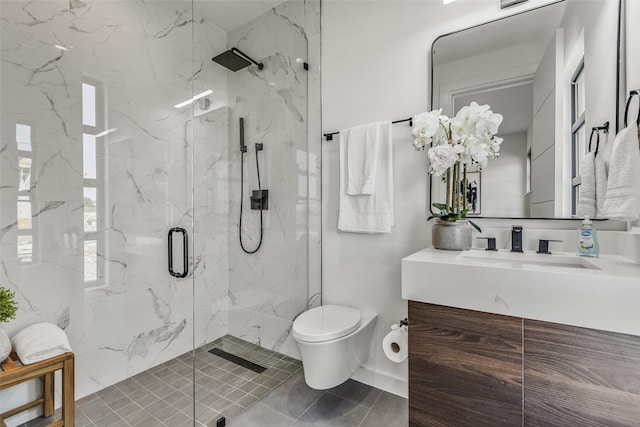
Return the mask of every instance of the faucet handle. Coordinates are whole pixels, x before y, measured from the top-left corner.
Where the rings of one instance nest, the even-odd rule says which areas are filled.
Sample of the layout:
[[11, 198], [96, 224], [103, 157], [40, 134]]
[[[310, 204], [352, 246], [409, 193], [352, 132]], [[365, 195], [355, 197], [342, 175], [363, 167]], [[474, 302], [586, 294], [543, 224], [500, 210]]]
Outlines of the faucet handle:
[[511, 252], [515, 252], [522, 253], [523, 251], [523, 227], [513, 225], [511, 232]]
[[542, 239], [540, 239], [539, 242], [537, 253], [544, 254], [552, 254], [549, 250], [549, 243], [552, 242], [562, 242], [562, 240]]
[[489, 251], [497, 251], [496, 242], [496, 238], [494, 237], [476, 237], [479, 239], [486, 239], [487, 241], [487, 246], [486, 250]]

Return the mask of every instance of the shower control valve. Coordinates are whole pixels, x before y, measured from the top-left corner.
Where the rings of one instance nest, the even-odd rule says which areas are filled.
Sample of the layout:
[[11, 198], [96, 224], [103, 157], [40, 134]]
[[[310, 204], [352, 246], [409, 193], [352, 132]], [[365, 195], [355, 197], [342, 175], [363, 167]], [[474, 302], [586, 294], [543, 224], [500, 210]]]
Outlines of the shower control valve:
[[250, 198], [251, 202], [251, 210], [268, 210], [268, 190], [253, 190]]

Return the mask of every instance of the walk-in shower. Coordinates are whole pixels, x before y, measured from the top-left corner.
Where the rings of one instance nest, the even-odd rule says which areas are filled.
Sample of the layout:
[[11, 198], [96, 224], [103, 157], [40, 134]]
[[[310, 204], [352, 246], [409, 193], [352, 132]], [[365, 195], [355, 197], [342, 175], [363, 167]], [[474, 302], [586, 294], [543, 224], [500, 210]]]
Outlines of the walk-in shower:
[[[230, 420], [299, 367], [299, 353], [289, 332], [295, 316], [319, 301], [319, 238], [309, 232], [320, 216], [319, 192], [319, 75], [310, 76], [296, 58], [319, 65], [319, 1], [287, 1], [270, 11], [263, 1], [243, 1], [243, 8], [256, 11], [243, 20], [216, 1], [169, 0], [160, 2], [15, 0], [0, 2], [0, 117], [0, 284], [15, 293], [18, 305], [17, 319], [2, 325], [10, 336], [35, 322], [51, 322], [65, 330], [75, 354], [75, 391], [78, 425], [214, 425], [221, 415]], [[240, 228], [241, 200], [254, 189], [277, 188], [261, 209], [264, 239], [260, 251], [248, 256], [237, 243], [239, 233], [251, 250], [258, 242], [260, 216], [248, 206]], [[37, 397], [39, 386], [0, 390], [0, 414], [26, 404], [24, 396]], [[238, 149], [240, 117], [251, 158], [258, 143], [261, 182], [252, 168], [240, 174], [241, 153]], [[3, 421], [13, 427], [39, 415], [33, 408]], [[230, 360], [245, 359], [266, 369], [258, 374]], [[208, 351], [215, 348], [238, 357], [226, 359]], [[213, 52], [231, 55], [211, 62]], [[310, 245], [318, 257], [310, 262]], [[310, 153], [312, 132], [317, 144]]]

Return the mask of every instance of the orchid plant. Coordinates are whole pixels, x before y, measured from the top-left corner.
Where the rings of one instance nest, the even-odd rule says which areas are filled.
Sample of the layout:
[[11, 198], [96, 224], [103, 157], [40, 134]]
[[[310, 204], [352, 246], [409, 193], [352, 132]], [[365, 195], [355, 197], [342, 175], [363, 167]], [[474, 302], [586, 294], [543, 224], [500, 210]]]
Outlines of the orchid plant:
[[441, 212], [432, 216], [446, 221], [453, 222], [465, 217], [469, 211], [466, 198], [467, 180], [467, 169], [472, 165], [479, 171], [486, 167], [490, 158], [497, 158], [503, 139], [496, 136], [499, 127], [503, 120], [503, 115], [492, 112], [489, 105], [482, 105], [472, 102], [469, 106], [465, 106], [452, 119], [442, 114], [442, 109], [421, 113], [413, 117], [413, 125], [411, 133], [413, 137], [413, 144], [416, 150], [425, 150], [429, 145], [428, 154], [430, 165], [429, 173], [443, 178], [446, 188], [446, 203], [432, 203]]

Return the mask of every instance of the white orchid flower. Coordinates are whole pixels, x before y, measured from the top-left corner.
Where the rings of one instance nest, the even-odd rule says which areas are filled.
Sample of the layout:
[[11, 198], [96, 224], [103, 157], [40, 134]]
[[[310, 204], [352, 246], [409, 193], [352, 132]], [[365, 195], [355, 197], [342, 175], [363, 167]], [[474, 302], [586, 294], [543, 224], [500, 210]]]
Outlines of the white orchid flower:
[[446, 170], [455, 164], [459, 159], [458, 155], [454, 151], [451, 145], [440, 145], [430, 148], [428, 152], [428, 156], [431, 163], [431, 169], [430, 173], [437, 176], [443, 175]]
[[489, 105], [480, 105], [474, 101], [471, 104], [460, 109], [452, 119], [442, 114], [442, 109], [421, 113], [413, 117], [412, 137], [414, 147], [419, 150], [424, 150], [429, 144], [431, 147], [428, 152], [431, 165], [429, 173], [439, 176], [443, 175], [448, 169], [458, 162], [465, 165], [476, 165], [481, 169], [487, 166], [489, 158], [498, 158], [502, 139], [496, 136], [503, 119], [502, 115], [492, 111]]
[[412, 118], [413, 124], [412, 130], [413, 140], [413, 145], [417, 150], [421, 150], [425, 149], [427, 145], [442, 144], [448, 142], [448, 136], [447, 132], [449, 125], [449, 117], [442, 115], [442, 109], [428, 111], [416, 115]]

